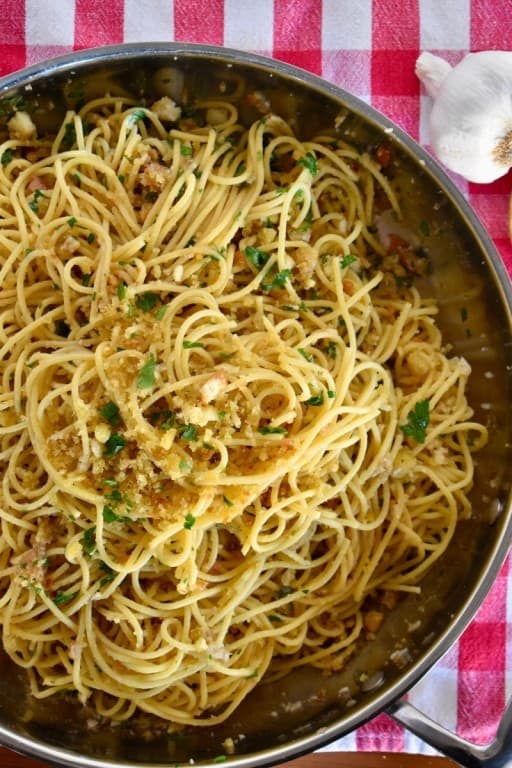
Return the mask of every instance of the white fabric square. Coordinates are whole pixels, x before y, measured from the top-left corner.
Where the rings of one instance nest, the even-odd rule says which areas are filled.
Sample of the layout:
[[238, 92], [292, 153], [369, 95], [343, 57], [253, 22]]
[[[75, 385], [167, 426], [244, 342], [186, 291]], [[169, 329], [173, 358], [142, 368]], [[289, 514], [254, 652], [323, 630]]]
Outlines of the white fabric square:
[[58, 46], [73, 46], [74, 40], [74, 15], [75, 4], [73, 0], [26, 0], [25, 36], [27, 45]]
[[432, 50], [437, 51], [445, 49], [468, 51], [470, 44], [470, 0], [419, 0], [420, 22], [420, 46], [422, 50]]
[[172, 41], [174, 33], [173, 3], [168, 0], [151, 0], [151, 3], [144, 3], [139, 0], [124, 0], [124, 42], [133, 42]]
[[233, 48], [258, 52], [270, 53], [273, 48], [273, 0], [259, 0], [251, 2], [239, 2], [239, 0], [224, 0], [224, 46]]
[[356, 3], [351, 0], [323, 0], [322, 9], [322, 50], [371, 50], [372, 36], [372, 0], [360, 0]]

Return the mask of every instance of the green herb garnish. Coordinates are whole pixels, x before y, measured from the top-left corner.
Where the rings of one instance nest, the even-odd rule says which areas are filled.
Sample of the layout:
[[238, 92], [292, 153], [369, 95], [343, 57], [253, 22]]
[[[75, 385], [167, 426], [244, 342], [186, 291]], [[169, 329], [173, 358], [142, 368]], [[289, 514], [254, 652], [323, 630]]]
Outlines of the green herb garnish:
[[321, 394], [315, 395], [311, 397], [307, 400], [305, 401], [306, 405], [315, 406], [319, 406], [323, 404], [324, 402], [324, 397], [322, 393]]
[[5, 149], [0, 158], [1, 165], [5, 167], [13, 158], [13, 154], [12, 150], [8, 149]]
[[183, 343], [183, 348], [187, 349], [198, 348], [203, 348], [204, 350], [204, 344], [200, 342], [196, 342], [184, 340]]
[[112, 457], [116, 455], [126, 446], [126, 442], [124, 436], [117, 433], [113, 433], [108, 439], [105, 444], [104, 455], [108, 457]]
[[59, 592], [52, 600], [55, 605], [59, 606], [74, 599], [78, 595], [78, 591], [70, 593]]
[[262, 290], [266, 291], [270, 291], [275, 289], [282, 288], [291, 275], [292, 273], [290, 269], [285, 269], [276, 273], [273, 277], [270, 283], [261, 283]]
[[357, 257], [351, 254], [347, 254], [340, 259], [340, 266], [341, 268], [345, 268], [356, 261], [357, 261]]
[[313, 362], [313, 356], [303, 348], [298, 348], [298, 352], [309, 362]]
[[106, 405], [99, 408], [99, 412], [102, 418], [107, 422], [113, 426], [119, 426], [121, 422], [120, 412], [119, 408], [113, 401], [109, 401]]
[[247, 260], [259, 271], [264, 267], [267, 262], [269, 258], [269, 254], [267, 252], [255, 247], [251, 246], [247, 246], [244, 250], [244, 254]]
[[100, 564], [100, 568], [105, 574], [100, 581], [100, 587], [101, 587], [114, 580], [115, 576], [116, 576], [116, 572], [109, 567], [105, 562], [101, 561]]
[[429, 400], [419, 401], [408, 414], [407, 419], [407, 424], [399, 426], [404, 435], [411, 437], [421, 444], [425, 442], [426, 433], [426, 429], [429, 423], [430, 417], [429, 404]]
[[185, 519], [183, 527], [188, 530], [190, 530], [194, 525], [196, 521], [196, 519], [191, 513], [187, 513], [185, 517]]
[[282, 427], [276, 426], [263, 426], [258, 429], [258, 432], [263, 435], [272, 434], [280, 434], [282, 435], [287, 434], [287, 429]]
[[298, 163], [308, 169], [312, 176], [315, 176], [318, 172], [318, 166], [316, 157], [313, 152], [307, 152], [306, 155], [298, 160]]
[[137, 379], [137, 389], [148, 389], [154, 386], [155, 382], [156, 361], [154, 356], [152, 353], [140, 370]]
[[130, 122], [135, 125], [140, 121], [145, 119], [146, 115], [146, 111], [143, 109], [138, 109], [131, 113], [130, 118]]
[[151, 311], [156, 305], [159, 299], [158, 294], [151, 292], [146, 292], [137, 295], [135, 301], [137, 308], [145, 312]]
[[29, 208], [35, 213], [39, 213], [39, 200], [41, 197], [46, 198], [46, 196], [40, 189], [36, 189], [32, 199], [29, 203]]
[[94, 526], [85, 530], [81, 540], [82, 547], [84, 551], [88, 556], [92, 556], [96, 549], [96, 543], [95, 534], [96, 530], [95, 526]]
[[193, 441], [198, 440], [197, 429], [194, 425], [188, 424], [184, 424], [179, 427], [180, 437], [184, 440], [189, 441]]

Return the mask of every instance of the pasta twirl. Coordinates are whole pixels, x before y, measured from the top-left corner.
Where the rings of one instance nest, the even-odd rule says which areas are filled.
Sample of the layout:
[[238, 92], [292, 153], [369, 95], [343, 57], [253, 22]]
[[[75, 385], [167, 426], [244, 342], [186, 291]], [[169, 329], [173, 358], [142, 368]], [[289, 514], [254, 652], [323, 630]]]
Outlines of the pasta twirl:
[[377, 630], [390, 595], [418, 590], [421, 578], [448, 546], [458, 519], [469, 515], [474, 453], [486, 440], [485, 428], [474, 421], [464, 393], [470, 370], [464, 359], [447, 357], [435, 319], [436, 306], [407, 283], [421, 261], [403, 242], [400, 260], [383, 246], [374, 230], [375, 216], [387, 208], [399, 215], [399, 203], [377, 161], [329, 134], [302, 143], [282, 119], [269, 113], [246, 129], [232, 104], [205, 101], [189, 116], [163, 100], [146, 109], [119, 98], [104, 97], [68, 114], [55, 137], [11, 134], [0, 147], [0, 465], [1, 471], [0, 618], [4, 648], [27, 671], [36, 698], [73, 690], [103, 717], [122, 720], [141, 710], [178, 724], [209, 725], [224, 720], [259, 681], [307, 664], [334, 671], [341, 668], [365, 632]]

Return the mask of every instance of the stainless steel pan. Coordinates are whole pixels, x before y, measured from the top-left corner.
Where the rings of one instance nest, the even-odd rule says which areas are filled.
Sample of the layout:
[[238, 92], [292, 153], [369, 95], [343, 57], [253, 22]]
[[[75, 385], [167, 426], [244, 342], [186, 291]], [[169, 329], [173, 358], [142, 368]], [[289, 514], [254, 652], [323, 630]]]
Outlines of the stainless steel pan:
[[[237, 768], [277, 763], [317, 749], [385, 711], [429, 743], [465, 766], [503, 766], [512, 762], [512, 709], [505, 715], [495, 742], [484, 749], [465, 743], [410, 706], [403, 697], [455, 641], [474, 616], [502, 565], [512, 538], [511, 484], [512, 406], [512, 291], [509, 279], [489, 237], [459, 191], [430, 156], [389, 120], [352, 96], [310, 74], [284, 64], [245, 53], [214, 47], [159, 43], [111, 47], [71, 54], [0, 79], [0, 122], [14, 100], [30, 101], [36, 119], [50, 128], [77, 93], [90, 98], [106, 91], [151, 97], [169, 93], [180, 100], [222, 95], [238, 103], [243, 119], [255, 118], [243, 97], [249, 90], [259, 90], [275, 110], [291, 121], [302, 138], [333, 125], [334, 117], [343, 115], [343, 128], [350, 140], [361, 143], [390, 141], [400, 159], [399, 183], [406, 221], [417, 230], [425, 218], [434, 234], [423, 236], [433, 266], [427, 289], [436, 296], [441, 306], [440, 323], [455, 351], [466, 356], [474, 370], [469, 396], [478, 416], [489, 425], [491, 436], [488, 447], [479, 455], [477, 479], [472, 493], [473, 519], [460, 524], [453, 542], [437, 568], [424, 581], [422, 595], [406, 598], [385, 622], [376, 639], [364, 645], [343, 672], [324, 678], [314, 671], [302, 670], [275, 684], [259, 686], [225, 725], [186, 732], [173, 739], [155, 732], [148, 740], [145, 726], [88, 732], [82, 711], [67, 701], [47, 701], [39, 706], [27, 695], [23, 673], [0, 657], [0, 741], [10, 748], [58, 765], [91, 768], [131, 766], [142, 768], [193, 762], [214, 767], [226, 736], [236, 737], [237, 751], [228, 761]], [[471, 337], [461, 322], [461, 306], [471, 307]]]

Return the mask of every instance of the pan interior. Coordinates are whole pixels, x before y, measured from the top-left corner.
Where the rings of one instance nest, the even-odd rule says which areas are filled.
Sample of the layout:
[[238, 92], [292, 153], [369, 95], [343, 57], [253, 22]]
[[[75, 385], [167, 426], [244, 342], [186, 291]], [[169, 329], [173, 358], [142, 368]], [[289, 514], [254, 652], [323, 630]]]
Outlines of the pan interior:
[[[511, 308], [504, 277], [495, 267], [470, 213], [460, 208], [450, 189], [438, 180], [429, 163], [385, 123], [385, 132], [378, 119], [354, 100], [324, 90], [298, 75], [294, 79], [261, 63], [235, 63], [229, 58], [206, 56], [192, 52], [177, 55], [143, 56], [88, 64], [34, 80], [27, 91], [23, 88], [2, 98], [4, 120], [9, 116], [9, 105], [19, 98], [29, 103], [35, 122], [50, 130], [61, 121], [65, 109], [106, 92], [151, 100], [169, 92], [182, 103], [213, 96], [227, 98], [239, 105], [241, 118], [249, 124], [259, 116], [243, 97], [256, 89], [271, 101], [272, 110], [288, 120], [303, 140], [322, 130], [333, 130], [336, 118], [342, 117], [339, 135], [360, 146], [392, 142], [397, 160], [393, 183], [399, 194], [407, 226], [419, 236], [433, 266], [420, 290], [436, 298], [440, 307], [439, 321], [446, 343], [470, 362], [473, 370], [468, 394], [477, 419], [488, 425], [491, 440], [477, 458], [476, 479], [472, 494], [473, 518], [459, 524], [454, 540], [433, 573], [424, 578], [421, 595], [408, 597], [389, 615], [374, 639], [367, 639], [341, 672], [321, 677], [316, 670], [300, 670], [276, 683], [259, 686], [227, 722], [214, 728], [199, 728], [170, 736], [165, 728], [143, 717], [137, 723], [93, 732], [87, 729], [88, 714], [78, 703], [56, 698], [37, 703], [27, 693], [23, 672], [10, 664], [4, 654], [0, 656], [0, 721], [11, 734], [100, 760], [133, 765], [209, 761], [225, 752], [226, 739], [234, 740], [236, 755], [242, 757], [265, 751], [268, 761], [280, 759], [281, 751], [296, 742], [303, 752], [308, 743], [316, 747], [320, 730], [328, 740], [369, 717], [397, 692], [413, 667], [426, 666], [440, 654], [440, 641], [457, 622], [462, 623], [468, 604], [489, 587], [487, 573], [510, 528], [512, 347]], [[168, 83], [163, 84], [162, 69], [166, 69]]]

